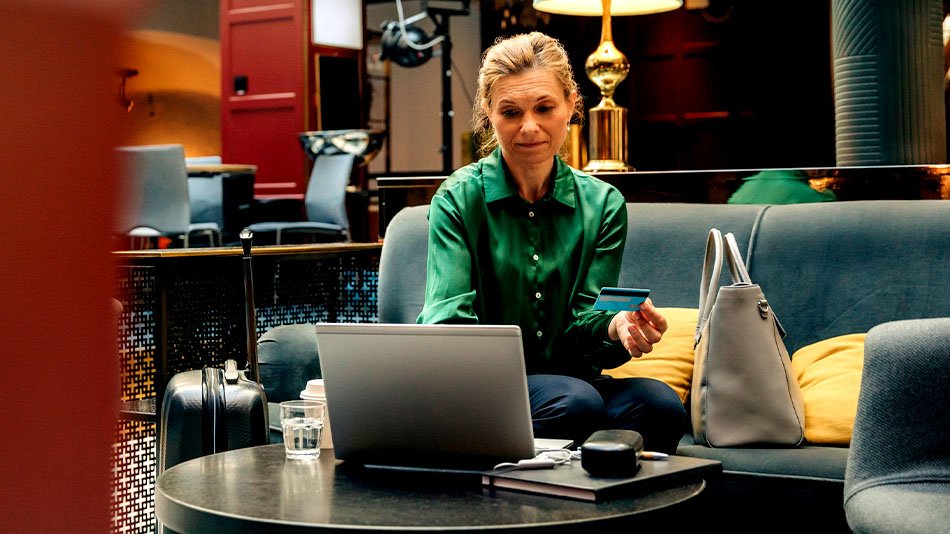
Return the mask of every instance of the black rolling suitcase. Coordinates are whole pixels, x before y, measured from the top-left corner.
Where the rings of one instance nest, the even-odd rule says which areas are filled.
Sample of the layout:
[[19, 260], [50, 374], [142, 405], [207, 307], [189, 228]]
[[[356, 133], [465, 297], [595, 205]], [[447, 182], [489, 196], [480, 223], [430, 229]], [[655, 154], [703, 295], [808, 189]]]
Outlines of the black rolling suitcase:
[[235, 360], [226, 360], [224, 368], [209, 368], [178, 373], [169, 382], [162, 402], [159, 435], [159, 472], [190, 459], [218, 452], [268, 443], [269, 435], [267, 400], [260, 379], [258, 358], [251, 255], [252, 233], [246, 229], [240, 235], [244, 253], [243, 260], [245, 295], [248, 370], [238, 371]]

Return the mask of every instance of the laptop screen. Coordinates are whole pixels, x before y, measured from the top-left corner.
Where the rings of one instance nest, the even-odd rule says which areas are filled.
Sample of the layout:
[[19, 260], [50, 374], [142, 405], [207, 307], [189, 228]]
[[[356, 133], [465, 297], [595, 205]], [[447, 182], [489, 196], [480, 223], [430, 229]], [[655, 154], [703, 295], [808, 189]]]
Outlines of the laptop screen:
[[520, 329], [515, 326], [386, 324], [318, 324], [316, 328], [319, 359], [325, 384], [335, 457], [367, 464], [428, 467], [489, 468], [499, 462], [534, 457], [534, 446]]

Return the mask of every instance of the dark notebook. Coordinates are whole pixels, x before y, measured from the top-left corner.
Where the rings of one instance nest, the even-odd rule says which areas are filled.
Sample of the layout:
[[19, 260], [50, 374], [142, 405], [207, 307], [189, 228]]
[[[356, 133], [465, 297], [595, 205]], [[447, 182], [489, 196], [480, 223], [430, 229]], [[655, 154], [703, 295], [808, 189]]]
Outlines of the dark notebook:
[[672, 456], [662, 461], [642, 461], [636, 476], [619, 478], [593, 477], [583, 469], [579, 460], [549, 469], [537, 469], [523, 470], [504, 468], [484, 473], [482, 479], [483, 485], [495, 489], [514, 490], [591, 501], [598, 501], [672, 485], [685, 478], [699, 479], [721, 473], [721, 465], [719, 461], [677, 456]]

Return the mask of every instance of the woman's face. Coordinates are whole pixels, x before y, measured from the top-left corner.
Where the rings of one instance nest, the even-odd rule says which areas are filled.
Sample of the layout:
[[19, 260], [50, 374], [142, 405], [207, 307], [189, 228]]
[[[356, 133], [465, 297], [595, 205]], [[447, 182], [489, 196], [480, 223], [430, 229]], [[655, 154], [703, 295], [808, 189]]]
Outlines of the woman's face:
[[563, 89], [554, 74], [538, 67], [516, 74], [502, 77], [495, 82], [490, 102], [481, 102], [493, 127], [506, 162], [511, 166], [540, 164], [552, 160], [566, 138], [568, 125], [574, 106], [576, 91], [565, 98]]

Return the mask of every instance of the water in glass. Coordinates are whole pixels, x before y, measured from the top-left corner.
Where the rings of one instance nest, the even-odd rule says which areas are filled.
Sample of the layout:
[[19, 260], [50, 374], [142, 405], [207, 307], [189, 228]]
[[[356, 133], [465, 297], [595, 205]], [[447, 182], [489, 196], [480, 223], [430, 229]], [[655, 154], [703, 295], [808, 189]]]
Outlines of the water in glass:
[[319, 456], [321, 437], [324, 424], [322, 418], [302, 417], [293, 417], [282, 420], [283, 433], [286, 452], [288, 458], [314, 458]]

